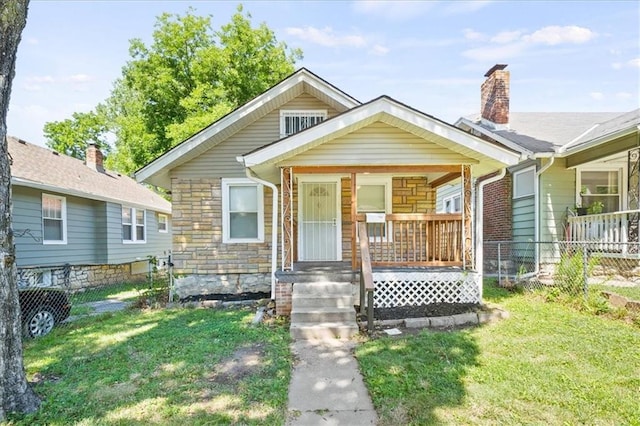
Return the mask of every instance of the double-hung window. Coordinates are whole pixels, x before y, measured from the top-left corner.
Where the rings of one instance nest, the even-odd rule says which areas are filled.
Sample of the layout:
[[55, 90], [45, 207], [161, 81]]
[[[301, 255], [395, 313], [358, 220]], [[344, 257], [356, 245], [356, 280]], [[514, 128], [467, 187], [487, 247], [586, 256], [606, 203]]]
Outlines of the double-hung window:
[[43, 244], [66, 244], [66, 198], [47, 194], [42, 194], [42, 216], [43, 238]]
[[158, 232], [165, 233], [169, 232], [168, 231], [168, 216], [164, 214], [158, 214], [157, 219], [158, 228]]
[[247, 179], [222, 179], [223, 199], [223, 243], [231, 243], [264, 242], [264, 237], [263, 190], [262, 186], [254, 182]]
[[[357, 212], [360, 214], [364, 213], [389, 214], [392, 212], [392, 200], [391, 193], [392, 189], [391, 178], [375, 178], [359, 177], [357, 180]], [[391, 229], [388, 229], [388, 225], [385, 221], [384, 223], [369, 223], [367, 229], [370, 239], [382, 239], [386, 241], [391, 241]]]
[[447, 197], [443, 199], [443, 213], [457, 213], [461, 212], [461, 196], [462, 195], [458, 194]]
[[286, 137], [299, 132], [305, 129], [313, 126], [325, 120], [327, 116], [327, 110], [280, 110], [280, 134], [281, 138]]
[[122, 234], [123, 242], [128, 243], [142, 243], [146, 242], [146, 216], [145, 211], [146, 210], [122, 206]]
[[620, 169], [596, 170], [583, 170], [578, 170], [578, 187], [580, 190], [580, 200], [582, 207], [589, 208], [591, 213], [608, 213], [618, 211], [621, 205], [620, 179], [622, 174]]
[[513, 197], [514, 199], [531, 196], [535, 195], [535, 167], [524, 169], [513, 173]]

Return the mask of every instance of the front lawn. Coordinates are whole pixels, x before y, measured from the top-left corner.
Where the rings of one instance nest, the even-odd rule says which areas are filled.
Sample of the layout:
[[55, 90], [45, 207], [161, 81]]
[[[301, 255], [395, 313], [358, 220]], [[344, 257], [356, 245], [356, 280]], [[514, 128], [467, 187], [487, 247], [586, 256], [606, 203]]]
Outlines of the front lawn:
[[10, 424], [20, 425], [43, 424], [79, 424], [86, 425], [133, 424], [284, 424], [291, 364], [288, 331], [282, 326], [250, 326], [255, 311], [244, 309], [170, 309], [166, 310], [131, 310], [79, 320], [44, 337], [25, 342], [24, 353], [28, 379], [36, 383], [33, 388], [44, 399], [41, 408], [35, 415], [10, 418]]
[[485, 292], [485, 299], [498, 303], [511, 314], [510, 318], [497, 323], [459, 331], [423, 331], [419, 335], [370, 341], [358, 347], [356, 354], [362, 371], [383, 425], [411, 424], [416, 425], [441, 424], [621, 424], [640, 425], [640, 328], [616, 320], [600, 317], [559, 304], [547, 302], [534, 294], [517, 294], [489, 287]]

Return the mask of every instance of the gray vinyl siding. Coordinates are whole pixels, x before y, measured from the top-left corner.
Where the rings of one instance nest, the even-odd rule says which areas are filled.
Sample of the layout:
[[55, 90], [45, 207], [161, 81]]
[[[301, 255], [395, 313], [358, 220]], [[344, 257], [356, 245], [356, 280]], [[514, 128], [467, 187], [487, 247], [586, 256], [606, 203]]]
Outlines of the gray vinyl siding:
[[335, 116], [339, 112], [308, 94], [302, 94], [279, 108], [272, 111], [245, 128], [208, 151], [188, 162], [172, 170], [171, 175], [180, 179], [199, 178], [205, 177], [210, 178], [237, 178], [246, 177], [244, 167], [235, 160], [237, 156], [245, 154], [265, 145], [269, 144], [280, 139], [280, 110], [327, 110], [328, 118]]
[[512, 211], [513, 209], [512, 223], [513, 237], [514, 241], [535, 241], [535, 216], [534, 212], [535, 208], [535, 199], [533, 195], [512, 200]]
[[444, 212], [445, 209], [444, 200], [445, 199], [455, 195], [461, 195], [461, 184], [456, 184], [452, 185], [449, 184], [438, 187], [436, 191], [436, 212]]
[[18, 268], [35, 267], [50, 267], [66, 265], [94, 265], [128, 263], [140, 258], [145, 259], [149, 255], [160, 255], [171, 247], [171, 233], [158, 233], [157, 228], [157, 212], [147, 210], [147, 243], [126, 245], [122, 241], [122, 226], [121, 205], [86, 199], [48, 191], [43, 193], [66, 198], [66, 218], [67, 240], [66, 244], [42, 244], [42, 190], [13, 186], [12, 191], [13, 213], [13, 225], [15, 240], [17, 264]]
[[367, 165], [386, 164], [460, 164], [475, 163], [473, 159], [457, 153], [435, 143], [426, 140], [413, 134], [381, 122], [377, 122], [347, 135], [328, 142], [286, 161], [286, 165], [312, 165], [355, 164]]
[[109, 255], [108, 260], [110, 264], [115, 264], [131, 262], [138, 260], [145, 260], [150, 256], [161, 256], [171, 248], [171, 233], [162, 233], [158, 232], [157, 221], [157, 212], [150, 210], [145, 210], [146, 224], [146, 238], [145, 242], [127, 243], [123, 242], [122, 235], [122, 205], [114, 203], [106, 203], [106, 214], [108, 234], [108, 249]]
[[12, 187], [13, 209], [13, 227], [15, 236], [17, 263], [18, 267], [43, 266], [51, 266], [68, 264], [93, 264], [100, 263], [96, 241], [97, 230], [95, 216], [96, 202], [84, 199], [51, 192], [44, 193], [64, 197], [66, 201], [66, 218], [67, 240], [66, 244], [44, 244], [42, 240], [42, 190], [20, 187]]
[[540, 241], [557, 241], [565, 239], [564, 220], [566, 216], [568, 208], [572, 210], [575, 206], [575, 177], [575, 170], [565, 168], [565, 159], [557, 159], [552, 166], [542, 174], [540, 184]]

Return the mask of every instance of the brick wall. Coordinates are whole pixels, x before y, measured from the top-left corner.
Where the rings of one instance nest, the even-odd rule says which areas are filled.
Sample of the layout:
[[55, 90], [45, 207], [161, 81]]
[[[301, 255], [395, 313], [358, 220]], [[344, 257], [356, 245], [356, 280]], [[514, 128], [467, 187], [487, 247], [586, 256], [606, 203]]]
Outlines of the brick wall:
[[483, 196], [483, 240], [485, 243], [483, 247], [483, 262], [485, 273], [494, 273], [497, 269], [498, 250], [496, 244], [487, 244], [488, 241], [511, 241], [513, 238], [512, 215], [512, 176], [508, 173], [503, 179], [485, 186]]
[[494, 123], [505, 125], [509, 123], [510, 83], [510, 72], [503, 69], [496, 69], [489, 74], [481, 86], [481, 114], [482, 118]]

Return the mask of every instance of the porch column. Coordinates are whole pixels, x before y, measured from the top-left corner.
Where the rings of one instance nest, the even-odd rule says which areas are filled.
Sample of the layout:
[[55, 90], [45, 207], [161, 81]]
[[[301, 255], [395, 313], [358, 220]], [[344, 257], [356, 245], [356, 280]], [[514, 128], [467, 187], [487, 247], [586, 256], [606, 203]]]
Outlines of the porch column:
[[281, 167], [281, 191], [282, 195], [281, 202], [282, 256], [282, 270], [292, 270], [293, 264], [293, 184], [293, 175], [291, 167]]
[[473, 258], [472, 239], [472, 226], [471, 203], [472, 188], [471, 187], [471, 165], [462, 165], [463, 198], [463, 244], [464, 268], [466, 269], [473, 268], [474, 262]]
[[352, 271], [355, 271], [357, 268], [356, 244], [357, 236], [356, 224], [357, 206], [356, 191], [357, 193], [356, 178], [356, 173], [351, 172], [351, 207], [350, 211], [351, 215], [351, 255]]
[[[628, 241], [636, 243], [640, 241], [640, 214], [637, 212], [640, 208], [640, 148], [629, 150], [628, 155], [628, 202], [627, 209], [635, 212], [629, 214], [628, 233]], [[635, 249], [635, 247], [630, 247], [630, 249]]]

